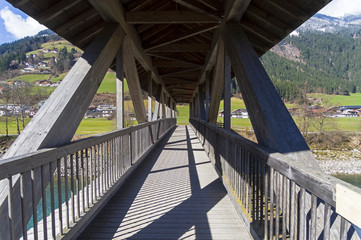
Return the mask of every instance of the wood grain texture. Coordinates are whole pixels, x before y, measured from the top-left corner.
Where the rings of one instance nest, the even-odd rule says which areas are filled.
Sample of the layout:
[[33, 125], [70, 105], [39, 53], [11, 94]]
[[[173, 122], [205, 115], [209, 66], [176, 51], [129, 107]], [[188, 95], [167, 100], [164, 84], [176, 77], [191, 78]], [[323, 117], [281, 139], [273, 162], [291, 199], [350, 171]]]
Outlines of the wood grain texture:
[[241, 220], [236, 213], [224, 188], [200, 143], [193, 132], [189, 127], [182, 126], [177, 128], [168, 142], [154, 151], [152, 156], [144, 162], [119, 192], [114, 196], [78, 239], [217, 239], [251, 239]]
[[[118, 24], [109, 24], [94, 41], [83, 55], [73, 67], [59, 86], [48, 99], [43, 106], [12, 145], [3, 158], [7, 158], [28, 153], [42, 148], [58, 146], [70, 142], [97, 90], [117, 52], [120, 46], [125, 34], [118, 26]], [[7, 202], [7, 191], [8, 187], [2, 180], [0, 194], [1, 215], [5, 215]], [[14, 197], [19, 200], [14, 202], [16, 213], [16, 237], [21, 233], [20, 198]], [[20, 196], [20, 188], [19, 177], [13, 180], [15, 196]], [[6, 225], [4, 222], [0, 228], [0, 236], [6, 236]], [[30, 218], [30, 210], [26, 214], [26, 219]], [[39, 200], [42, 195], [38, 195], [35, 199]], [[26, 190], [31, 188], [25, 185]], [[46, 181], [49, 181], [47, 176], [45, 176]]]
[[320, 169], [313, 155], [295, 123], [262, 65], [257, 55], [239, 23], [233, 22], [225, 24], [222, 30], [222, 36], [224, 40], [226, 50], [234, 70], [243, 97], [258, 141], [260, 144], [268, 148], [287, 155], [292, 158], [298, 161], [302, 161], [316, 169]]

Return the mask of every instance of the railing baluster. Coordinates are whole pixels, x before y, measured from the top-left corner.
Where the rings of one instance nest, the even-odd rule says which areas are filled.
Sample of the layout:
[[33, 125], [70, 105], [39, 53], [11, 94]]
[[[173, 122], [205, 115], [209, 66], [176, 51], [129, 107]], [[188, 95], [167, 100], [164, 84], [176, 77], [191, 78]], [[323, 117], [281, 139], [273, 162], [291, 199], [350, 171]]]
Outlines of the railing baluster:
[[90, 204], [93, 205], [94, 203], [94, 199], [96, 194], [95, 193], [94, 188], [96, 184], [95, 173], [95, 169], [96, 169], [94, 164], [95, 153], [94, 155], [95, 147], [93, 146], [91, 146], [90, 151], [90, 174], [89, 178], [90, 182]]
[[324, 232], [323, 239], [325, 240], [329, 240], [330, 238], [330, 226], [331, 210], [331, 206], [327, 203], [325, 201], [324, 208]]
[[37, 240], [38, 238], [38, 233], [37, 216], [37, 204], [36, 197], [37, 193], [36, 182], [36, 173], [35, 171], [39, 169], [33, 169], [31, 172], [31, 178], [32, 196], [32, 207], [33, 223], [33, 227], [34, 239]]
[[76, 188], [76, 199], [77, 203], [76, 206], [77, 218], [80, 218], [80, 186], [79, 174], [80, 176], [79, 169], [79, 152], [76, 152], [75, 156], [76, 174], [75, 182]]
[[45, 166], [41, 166], [41, 183], [42, 197], [42, 201], [43, 225], [43, 235], [44, 239], [47, 239], [47, 214], [46, 197], [46, 186], [45, 184], [46, 168]]
[[14, 224], [15, 220], [13, 201], [14, 202], [13, 190], [12, 177], [9, 177], [8, 180], [8, 200], [9, 216], [10, 238], [11, 240], [15, 240], [15, 228]]
[[346, 229], [347, 224], [347, 220], [345, 218], [341, 217], [340, 230], [340, 240], [346, 240], [347, 238], [347, 227]]
[[56, 238], [56, 234], [55, 211], [55, 204], [54, 187], [54, 180], [53, 169], [55, 169], [54, 162], [51, 162], [50, 165], [49, 169], [50, 187], [50, 191], [51, 209], [51, 216], [52, 232], [52, 236], [54, 240]]
[[295, 205], [296, 203], [295, 199], [296, 189], [296, 185], [294, 181], [291, 181], [291, 188], [290, 193], [291, 197], [290, 204], [290, 238], [291, 240], [295, 239], [295, 230], [296, 226], [295, 225], [296, 209]]
[[269, 191], [268, 193], [269, 185], [269, 172], [270, 170], [268, 166], [266, 165], [264, 177], [264, 209], [264, 239], [268, 239], [268, 235], [269, 233], [268, 229], [269, 207]]
[[312, 200], [311, 205], [311, 239], [316, 239], [317, 221], [316, 223], [317, 217], [317, 196], [313, 194], [312, 193], [311, 202]]
[[282, 240], [285, 240], [286, 238], [287, 233], [286, 231], [287, 227], [286, 223], [287, 209], [287, 177], [285, 176], [283, 176], [282, 181], [282, 217]]
[[81, 167], [81, 183], [82, 199], [82, 213], [85, 213], [85, 195], [86, 191], [85, 186], [85, 179], [86, 173], [85, 175], [84, 158], [84, 149], [82, 149], [80, 153]]
[[305, 221], [306, 217], [305, 206], [305, 189], [303, 188], [300, 189], [299, 204], [299, 213], [300, 211], [299, 218], [299, 240], [304, 240], [306, 236], [306, 225]]
[[68, 162], [69, 156], [67, 156], [63, 158], [64, 164], [64, 171], [65, 189], [65, 194], [66, 212], [66, 228], [69, 229], [70, 227], [70, 214], [69, 203], [69, 199], [68, 190], [69, 192], [68, 185]]
[[275, 215], [276, 213], [275, 228], [275, 238], [278, 239], [279, 239], [280, 234], [279, 230], [280, 228], [279, 223], [280, 225], [280, 207], [281, 191], [280, 187], [281, 177], [281, 173], [280, 175], [277, 171], [276, 176], [276, 180], [275, 178], [276, 186], [275, 193], [276, 198], [275, 202], [276, 208]]
[[96, 197], [96, 200], [100, 197], [101, 193], [101, 182], [100, 184], [101, 176], [101, 161], [100, 156], [101, 146], [99, 143], [96, 147], [97, 153], [96, 152], [97, 156], [97, 161], [96, 166], [98, 166], [97, 176], [98, 184], [98, 193]]
[[61, 181], [62, 183], [61, 174], [61, 160], [59, 159], [57, 159], [57, 166], [58, 184], [58, 198], [59, 212], [58, 217], [59, 215], [59, 231], [62, 236], [63, 234], [63, 226], [62, 203], [62, 186]]
[[25, 183], [29, 178], [30, 174], [30, 172], [26, 172], [26, 173], [21, 174], [21, 180], [20, 184], [21, 192], [21, 210], [22, 224], [22, 228], [23, 240], [27, 240], [28, 238], [27, 227], [27, 223], [25, 215], [25, 213], [27, 210], [27, 205], [25, 201], [26, 195], [25, 197], [26, 192], [25, 187], [26, 186], [28, 185]]
[[269, 235], [269, 239], [273, 239], [273, 235], [274, 217], [274, 169], [272, 168], [270, 168], [270, 226]]
[[74, 167], [73, 154], [71, 154], [70, 157], [70, 161], [71, 179], [70, 178], [71, 184], [71, 197], [72, 219], [72, 223], [75, 223], [75, 196], [74, 179]]

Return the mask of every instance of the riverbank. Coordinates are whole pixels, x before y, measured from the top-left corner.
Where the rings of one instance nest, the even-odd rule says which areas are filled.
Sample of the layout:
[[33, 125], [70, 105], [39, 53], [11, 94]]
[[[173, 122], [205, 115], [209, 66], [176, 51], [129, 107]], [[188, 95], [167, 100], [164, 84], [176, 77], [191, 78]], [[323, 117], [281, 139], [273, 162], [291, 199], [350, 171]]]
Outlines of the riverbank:
[[334, 175], [338, 174], [349, 175], [361, 175], [361, 151], [358, 149], [353, 149], [351, 150], [313, 150], [314, 155], [315, 155], [318, 162], [323, 171], [327, 174]]

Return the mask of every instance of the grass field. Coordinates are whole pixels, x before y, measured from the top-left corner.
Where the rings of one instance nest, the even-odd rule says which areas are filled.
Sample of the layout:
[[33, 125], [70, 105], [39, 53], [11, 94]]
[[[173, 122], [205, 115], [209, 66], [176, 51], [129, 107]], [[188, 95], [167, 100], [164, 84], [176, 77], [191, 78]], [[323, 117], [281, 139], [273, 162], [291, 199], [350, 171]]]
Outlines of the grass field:
[[[116, 93], [116, 73], [112, 72], [108, 72], [102, 82], [98, 90], [98, 93]], [[128, 86], [126, 80], [124, 82], [124, 90], [125, 92], [129, 91]]]
[[15, 80], [31, 83], [35, 83], [33, 82], [44, 80], [48, 80], [50, 76], [49, 74], [28, 74], [24, 75], [21, 75], [17, 77], [13, 78], [7, 81], [17, 81]]
[[361, 105], [361, 93], [351, 93], [350, 96], [340, 95], [330, 95], [314, 93], [315, 94], [307, 94], [307, 96], [308, 96], [316, 98], [320, 98], [324, 99], [325, 98], [329, 99], [330, 103], [331, 103], [336, 106], [344, 106]]

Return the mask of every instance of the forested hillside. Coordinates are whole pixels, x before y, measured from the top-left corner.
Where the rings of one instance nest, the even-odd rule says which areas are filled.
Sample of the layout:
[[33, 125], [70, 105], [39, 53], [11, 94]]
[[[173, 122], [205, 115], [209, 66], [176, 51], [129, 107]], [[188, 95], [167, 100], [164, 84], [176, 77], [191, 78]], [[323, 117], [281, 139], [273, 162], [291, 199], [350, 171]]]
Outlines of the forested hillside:
[[30, 37], [26, 37], [17, 41], [0, 45], [0, 74], [7, 70], [14, 70], [19, 68], [23, 64], [26, 59], [26, 53], [39, 49], [40, 49], [42, 44], [51, 41], [61, 40], [62, 39], [53, 32], [49, 30], [45, 30], [40, 32], [36, 36]]
[[[347, 94], [361, 91], [361, 42], [360, 33], [361, 27], [353, 26], [350, 28], [343, 27], [331, 32], [327, 32], [311, 30], [307, 31], [303, 30], [292, 36], [286, 37], [276, 48], [262, 56], [261, 60], [275, 85], [282, 97], [289, 101], [297, 100], [301, 94], [306, 92], [310, 93], [315, 92], [331, 94]], [[293, 57], [299, 53], [299, 57]]]

